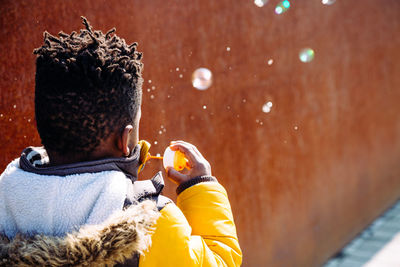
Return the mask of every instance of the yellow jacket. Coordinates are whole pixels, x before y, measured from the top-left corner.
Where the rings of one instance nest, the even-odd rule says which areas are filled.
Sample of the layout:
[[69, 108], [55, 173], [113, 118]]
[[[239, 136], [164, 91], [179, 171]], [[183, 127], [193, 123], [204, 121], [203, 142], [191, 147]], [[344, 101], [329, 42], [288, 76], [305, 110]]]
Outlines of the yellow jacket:
[[156, 223], [151, 245], [149, 249], [140, 258], [139, 267], [155, 266], [171, 267], [182, 266], [240, 266], [242, 261], [242, 253], [239, 244], [229, 201], [225, 190], [222, 185], [216, 182], [204, 182], [191, 186], [178, 195], [177, 204], [167, 204], [161, 211], [161, 215]]

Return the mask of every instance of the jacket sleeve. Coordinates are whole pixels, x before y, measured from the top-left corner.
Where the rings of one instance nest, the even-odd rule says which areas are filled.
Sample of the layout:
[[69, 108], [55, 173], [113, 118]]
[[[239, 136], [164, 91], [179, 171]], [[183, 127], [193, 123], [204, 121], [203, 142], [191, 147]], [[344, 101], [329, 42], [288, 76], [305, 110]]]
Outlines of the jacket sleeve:
[[156, 224], [150, 248], [140, 258], [140, 267], [147, 266], [241, 266], [242, 255], [237, 236], [234, 221], [226, 191], [218, 182], [205, 182], [191, 186], [178, 195], [177, 204], [168, 204], [165, 208], [161, 210], [161, 215]]

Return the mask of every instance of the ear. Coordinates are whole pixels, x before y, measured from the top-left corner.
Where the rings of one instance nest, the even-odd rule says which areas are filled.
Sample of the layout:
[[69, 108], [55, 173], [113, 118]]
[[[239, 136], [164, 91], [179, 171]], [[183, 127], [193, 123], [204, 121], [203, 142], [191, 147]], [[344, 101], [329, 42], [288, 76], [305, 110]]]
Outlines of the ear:
[[124, 156], [129, 156], [130, 152], [130, 150], [129, 146], [130, 142], [131, 134], [133, 130], [134, 129], [132, 125], [127, 125], [123, 130], [119, 139], [118, 140], [118, 146]]

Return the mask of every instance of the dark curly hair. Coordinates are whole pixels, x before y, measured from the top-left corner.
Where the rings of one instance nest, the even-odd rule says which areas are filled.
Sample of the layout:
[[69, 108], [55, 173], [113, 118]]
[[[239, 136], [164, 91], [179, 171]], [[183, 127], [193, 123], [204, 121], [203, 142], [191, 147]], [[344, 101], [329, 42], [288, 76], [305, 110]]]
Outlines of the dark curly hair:
[[141, 104], [143, 80], [141, 76], [143, 66], [141, 62], [142, 54], [137, 51], [137, 42], [127, 45], [125, 40], [114, 34], [115, 27], [104, 34], [100, 31], [94, 31], [85, 17], [81, 17], [86, 29], [81, 29], [79, 35], [75, 32], [68, 34], [60, 32], [58, 38], [44, 31], [44, 45], [34, 50], [36, 56], [35, 113], [39, 135], [45, 148], [54, 152], [68, 154], [84, 153], [84, 155], [88, 155], [105, 139], [113, 132], [121, 130], [128, 124], [134, 124], [136, 116]]

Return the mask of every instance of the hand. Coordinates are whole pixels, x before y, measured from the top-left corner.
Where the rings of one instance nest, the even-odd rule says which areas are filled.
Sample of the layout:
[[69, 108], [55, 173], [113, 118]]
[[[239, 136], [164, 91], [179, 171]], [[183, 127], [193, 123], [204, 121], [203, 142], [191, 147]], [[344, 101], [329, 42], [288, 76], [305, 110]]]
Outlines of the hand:
[[189, 143], [182, 141], [172, 141], [170, 147], [171, 150], [176, 151], [178, 150], [183, 153], [188, 160], [188, 164], [191, 169], [185, 169], [180, 172], [177, 171], [171, 167], [167, 168], [167, 176], [175, 183], [179, 185], [182, 183], [199, 176], [211, 176], [211, 167], [209, 163], [202, 155], [195, 146]]

